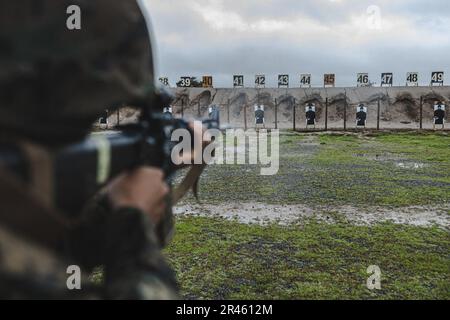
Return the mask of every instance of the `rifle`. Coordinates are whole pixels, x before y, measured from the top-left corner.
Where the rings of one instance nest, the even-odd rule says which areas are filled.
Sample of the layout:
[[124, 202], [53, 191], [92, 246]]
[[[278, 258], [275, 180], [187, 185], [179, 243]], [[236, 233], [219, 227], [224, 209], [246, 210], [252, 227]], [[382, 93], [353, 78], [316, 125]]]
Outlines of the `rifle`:
[[[171, 157], [173, 147], [179, 142], [170, 140], [172, 132], [177, 129], [185, 129], [190, 131], [193, 139], [193, 133], [188, 121], [184, 119], [177, 119], [167, 115], [153, 112], [148, 108], [142, 108], [138, 123], [118, 127], [116, 132], [105, 135], [92, 135], [81, 142], [70, 145], [52, 154], [50, 179], [52, 184], [53, 202], [57, 208], [62, 210], [71, 217], [75, 217], [83, 209], [84, 205], [110, 181], [122, 173], [140, 166], [153, 166], [163, 170], [166, 181], [170, 182], [179, 167], [173, 164]], [[31, 161], [20, 147], [8, 145], [0, 147], [0, 162], [9, 171], [13, 172], [25, 181], [29, 181], [31, 176]], [[198, 179], [206, 165], [202, 164], [193, 166], [179, 187], [172, 192], [172, 204], [178, 202], [191, 187], [196, 197]], [[205, 129], [220, 129], [219, 111], [215, 108], [210, 114], [208, 119], [201, 120]]]

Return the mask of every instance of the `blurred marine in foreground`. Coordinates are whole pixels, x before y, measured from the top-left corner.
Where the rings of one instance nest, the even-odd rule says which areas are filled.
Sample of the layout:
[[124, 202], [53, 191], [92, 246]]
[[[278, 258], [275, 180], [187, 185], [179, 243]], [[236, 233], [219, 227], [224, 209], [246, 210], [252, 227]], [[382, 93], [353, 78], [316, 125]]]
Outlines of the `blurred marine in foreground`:
[[[164, 180], [163, 171], [154, 167], [139, 167], [116, 178], [105, 186], [102, 194], [77, 216], [65, 215], [53, 203], [53, 189], [49, 177], [51, 169], [50, 155], [67, 145], [83, 139], [89, 132], [93, 123], [106, 109], [113, 110], [125, 105], [151, 104], [155, 99], [155, 93], [152, 54], [147, 25], [139, 4], [135, 0], [120, 1], [98, 0], [30, 0], [14, 1], [0, 0], [0, 156], [0, 298], [35, 299], [171, 299], [177, 297], [177, 287], [173, 273], [163, 260], [160, 250], [172, 228], [171, 220], [164, 217], [169, 189]], [[81, 28], [67, 28], [68, 8], [76, 4], [81, 10]], [[10, 155], [21, 154], [30, 161], [23, 168]], [[92, 281], [92, 272], [100, 265], [99, 280]], [[8, 162], [15, 163], [17, 174], [8, 169]], [[77, 286], [76, 274], [80, 271], [81, 283]], [[155, 231], [164, 229], [167, 234]]]

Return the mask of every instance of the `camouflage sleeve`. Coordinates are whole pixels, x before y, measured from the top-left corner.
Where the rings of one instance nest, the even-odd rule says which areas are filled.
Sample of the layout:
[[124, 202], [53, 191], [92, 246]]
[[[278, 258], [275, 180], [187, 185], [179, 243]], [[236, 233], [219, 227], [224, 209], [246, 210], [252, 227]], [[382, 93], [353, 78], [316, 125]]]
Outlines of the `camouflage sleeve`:
[[74, 230], [70, 240], [70, 245], [73, 256], [84, 266], [88, 268], [93, 268], [97, 266], [103, 266], [103, 285], [106, 299], [176, 299], [178, 290], [174, 273], [164, 260], [161, 253], [161, 241], [158, 235], [161, 227], [153, 225], [144, 213], [134, 208], [122, 208], [118, 210], [111, 210], [106, 199], [101, 199], [89, 209], [85, 220]]

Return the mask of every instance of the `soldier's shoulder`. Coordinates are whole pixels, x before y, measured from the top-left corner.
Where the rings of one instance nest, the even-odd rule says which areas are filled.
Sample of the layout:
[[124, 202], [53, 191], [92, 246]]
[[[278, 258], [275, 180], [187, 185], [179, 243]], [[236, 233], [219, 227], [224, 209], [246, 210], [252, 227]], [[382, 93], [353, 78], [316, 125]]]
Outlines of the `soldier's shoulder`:
[[66, 268], [61, 259], [47, 250], [32, 243], [24, 238], [17, 235], [0, 225], [0, 297], [4, 299], [31, 299], [60, 298], [62, 293], [67, 290], [66, 283]]

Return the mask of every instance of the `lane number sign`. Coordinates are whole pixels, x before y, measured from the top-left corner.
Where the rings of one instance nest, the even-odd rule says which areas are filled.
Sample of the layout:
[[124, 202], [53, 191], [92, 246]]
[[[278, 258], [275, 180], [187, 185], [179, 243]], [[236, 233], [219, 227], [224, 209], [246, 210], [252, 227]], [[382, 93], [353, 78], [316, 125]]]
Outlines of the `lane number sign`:
[[242, 75], [234, 75], [233, 78], [233, 87], [236, 88], [243, 88], [244, 86], [244, 76]]
[[265, 88], [266, 82], [266, 80], [265, 75], [256, 75], [255, 78], [255, 87], [258, 88]]
[[191, 81], [191, 77], [181, 77], [180, 86], [181, 87], [191, 87], [192, 82]]
[[406, 78], [406, 85], [409, 86], [418, 86], [419, 77], [419, 73], [417, 72], [408, 72]]
[[161, 83], [165, 86], [169, 86], [169, 79], [166, 77], [160, 77], [159, 79], [160, 83]]
[[311, 85], [311, 74], [301, 74], [300, 77], [300, 86], [302, 87], [306, 86], [310, 87]]
[[324, 86], [330, 86], [334, 87], [335, 85], [335, 74], [325, 74], [324, 77]]
[[213, 86], [213, 77], [211, 76], [203, 76], [202, 80], [202, 84], [203, 88], [212, 88]]
[[369, 77], [368, 73], [358, 73], [357, 76], [357, 86], [360, 87], [368, 86], [369, 84]]
[[387, 85], [388, 86], [392, 86], [393, 84], [393, 73], [382, 73], [381, 78], [381, 86]]
[[289, 88], [289, 75], [279, 75], [278, 78], [278, 88], [283, 88], [281, 87]]
[[444, 72], [432, 72], [431, 81], [431, 85], [440, 84], [438, 85], [443, 85], [444, 81]]

